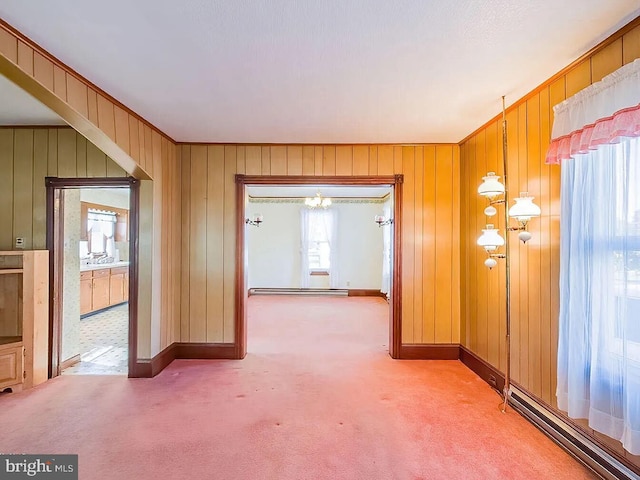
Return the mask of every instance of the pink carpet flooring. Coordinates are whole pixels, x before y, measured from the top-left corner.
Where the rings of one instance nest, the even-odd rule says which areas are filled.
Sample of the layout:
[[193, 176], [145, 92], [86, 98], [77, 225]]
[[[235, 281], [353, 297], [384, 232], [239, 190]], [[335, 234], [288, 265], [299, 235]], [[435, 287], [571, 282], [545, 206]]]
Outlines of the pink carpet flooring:
[[387, 303], [377, 298], [329, 298], [253, 296], [249, 303], [248, 355], [243, 361], [176, 361], [154, 379], [128, 379], [116, 376], [61, 376], [29, 391], [0, 396], [0, 452], [23, 453], [79, 453], [80, 479], [367, 479], [574, 479], [596, 478], [514, 411], [500, 413], [498, 394], [458, 361], [396, 361], [388, 357]]

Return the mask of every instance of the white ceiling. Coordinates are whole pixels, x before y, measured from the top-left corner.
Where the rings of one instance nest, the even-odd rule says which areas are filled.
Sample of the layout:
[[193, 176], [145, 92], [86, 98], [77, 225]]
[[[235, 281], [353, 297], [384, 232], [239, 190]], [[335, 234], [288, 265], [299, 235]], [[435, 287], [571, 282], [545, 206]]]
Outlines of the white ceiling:
[[314, 197], [319, 191], [323, 197], [338, 198], [382, 198], [391, 192], [391, 186], [378, 186], [374, 187], [362, 186], [339, 186], [305, 185], [281, 186], [269, 185], [263, 186], [247, 186], [247, 192], [250, 197], [259, 198], [291, 198]]
[[66, 124], [58, 115], [0, 74], [0, 125], [64, 125]]
[[499, 112], [502, 94], [511, 104], [640, 13], [640, 0], [326, 0], [322, 1], [300, 0], [189, 0], [109, 0], [1, 0], [0, 16], [40, 45], [178, 141], [282, 143], [384, 143], [457, 142]]

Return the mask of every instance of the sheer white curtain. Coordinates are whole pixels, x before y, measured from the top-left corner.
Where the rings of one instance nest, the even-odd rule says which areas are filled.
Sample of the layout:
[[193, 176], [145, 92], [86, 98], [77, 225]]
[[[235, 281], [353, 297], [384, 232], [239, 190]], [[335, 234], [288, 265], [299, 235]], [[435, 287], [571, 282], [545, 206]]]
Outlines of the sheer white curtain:
[[[390, 291], [391, 277], [391, 238], [392, 228], [391, 225], [382, 227], [383, 242], [382, 263], [382, 272], [381, 293], [388, 295]], [[384, 218], [391, 218], [391, 202], [387, 201], [384, 205], [383, 210], [383, 214]]]
[[301, 243], [300, 250], [300, 282], [301, 288], [309, 288], [310, 282], [310, 274], [308, 253], [309, 249], [309, 217], [310, 211], [306, 208], [302, 208], [300, 211]]
[[332, 208], [321, 212], [322, 224], [324, 225], [325, 235], [329, 243], [329, 261], [330, 265], [329, 272], [329, 286], [333, 289], [339, 288], [339, 264], [338, 229], [338, 213], [336, 209]]
[[589, 153], [562, 162], [561, 249], [560, 289], [561, 293], [557, 399], [559, 407], [574, 418], [587, 418], [592, 428], [622, 442], [626, 450], [635, 455], [640, 454], [640, 138], [633, 138], [614, 145], [607, 145]]
[[640, 454], [640, 123], [640, 62], [635, 61], [554, 108], [555, 113], [554, 136], [547, 159], [549, 163], [561, 163], [561, 209], [560, 300], [557, 397], [559, 408], [573, 418], [586, 418], [593, 429], [621, 441], [625, 449], [635, 455]]

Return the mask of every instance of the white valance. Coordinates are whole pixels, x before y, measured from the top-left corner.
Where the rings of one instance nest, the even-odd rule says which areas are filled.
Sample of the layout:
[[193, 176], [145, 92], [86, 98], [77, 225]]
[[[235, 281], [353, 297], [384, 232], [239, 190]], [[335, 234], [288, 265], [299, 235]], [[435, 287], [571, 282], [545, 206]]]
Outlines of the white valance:
[[629, 137], [640, 136], [640, 58], [614, 72], [555, 106], [553, 110], [555, 118], [552, 130], [552, 139], [546, 159], [547, 163], [557, 163], [578, 153], [584, 153], [603, 144], [618, 142], [621, 137]]

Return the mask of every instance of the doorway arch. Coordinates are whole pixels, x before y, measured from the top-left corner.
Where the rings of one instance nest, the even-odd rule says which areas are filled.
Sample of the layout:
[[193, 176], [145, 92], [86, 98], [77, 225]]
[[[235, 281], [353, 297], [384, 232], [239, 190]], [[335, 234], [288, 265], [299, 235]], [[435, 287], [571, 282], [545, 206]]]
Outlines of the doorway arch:
[[238, 174], [236, 178], [236, 253], [235, 257], [236, 276], [234, 358], [241, 359], [246, 356], [247, 346], [247, 311], [248, 287], [247, 274], [248, 270], [245, 228], [245, 209], [246, 187], [254, 185], [319, 185], [342, 186], [393, 186], [393, 211], [392, 258], [389, 309], [389, 353], [392, 358], [400, 358], [402, 331], [401, 312], [402, 284], [401, 266], [402, 254], [402, 195], [403, 175], [383, 176], [251, 176]]

